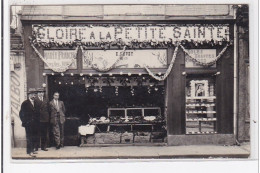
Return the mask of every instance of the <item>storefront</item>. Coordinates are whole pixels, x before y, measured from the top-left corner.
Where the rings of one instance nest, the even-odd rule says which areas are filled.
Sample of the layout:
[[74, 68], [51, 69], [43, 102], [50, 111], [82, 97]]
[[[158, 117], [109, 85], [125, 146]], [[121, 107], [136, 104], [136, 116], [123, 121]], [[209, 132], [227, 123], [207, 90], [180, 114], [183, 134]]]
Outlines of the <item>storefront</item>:
[[27, 77], [27, 87], [46, 87], [48, 99], [52, 99], [52, 95], [56, 91], [60, 92], [60, 99], [64, 101], [67, 110], [65, 128], [65, 145], [79, 145], [78, 130], [80, 126], [95, 125], [95, 133], [82, 140], [81, 144], [128, 144], [181, 145], [204, 144], [234, 144], [235, 140], [234, 83], [234, 58], [234, 20], [229, 5], [226, 5], [229, 14], [224, 17], [220, 14], [225, 11], [220, 11], [218, 15], [210, 14], [209, 20], [194, 19], [187, 17], [182, 20], [164, 19], [151, 19], [123, 20], [119, 17], [108, 20], [83, 19], [77, 20], [73, 17], [67, 20], [49, 17], [50, 21], [42, 18], [33, 19], [29, 17], [25, 10], [22, 20], [24, 29], [24, 36]]

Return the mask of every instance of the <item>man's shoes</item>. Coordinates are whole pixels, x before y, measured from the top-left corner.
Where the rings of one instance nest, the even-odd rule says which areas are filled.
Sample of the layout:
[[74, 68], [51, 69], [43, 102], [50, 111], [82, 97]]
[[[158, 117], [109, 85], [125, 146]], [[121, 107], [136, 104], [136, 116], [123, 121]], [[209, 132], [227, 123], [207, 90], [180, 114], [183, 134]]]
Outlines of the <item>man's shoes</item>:
[[47, 151], [49, 150], [47, 148], [43, 148], [40, 150]]
[[32, 153], [34, 152], [32, 152], [28, 154], [29, 156], [35, 158], [37, 156]]
[[36, 151], [34, 151], [33, 154], [38, 154], [38, 152]]
[[60, 149], [61, 146], [59, 145], [57, 146], [56, 147], [57, 150]]
[[62, 148], [65, 146], [62, 144], [59, 146]]

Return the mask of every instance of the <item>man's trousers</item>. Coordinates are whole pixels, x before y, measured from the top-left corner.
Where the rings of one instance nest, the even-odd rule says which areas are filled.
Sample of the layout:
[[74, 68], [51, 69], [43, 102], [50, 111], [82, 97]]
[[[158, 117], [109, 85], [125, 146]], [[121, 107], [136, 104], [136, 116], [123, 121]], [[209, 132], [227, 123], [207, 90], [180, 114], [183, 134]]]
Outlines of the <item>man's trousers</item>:
[[64, 146], [64, 123], [60, 123], [60, 122], [59, 118], [58, 121], [54, 124], [53, 125], [52, 132], [53, 130], [54, 139], [57, 147], [60, 146]]

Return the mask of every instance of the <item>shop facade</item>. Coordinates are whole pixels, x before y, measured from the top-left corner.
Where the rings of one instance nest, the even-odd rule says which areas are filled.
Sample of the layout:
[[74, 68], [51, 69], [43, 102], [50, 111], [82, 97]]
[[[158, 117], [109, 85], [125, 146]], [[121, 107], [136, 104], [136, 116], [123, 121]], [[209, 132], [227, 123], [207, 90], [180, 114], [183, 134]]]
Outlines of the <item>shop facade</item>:
[[[84, 6], [52, 6], [48, 7], [44, 6], [24, 7], [21, 18], [23, 26], [27, 88], [35, 88], [44, 87], [49, 101], [57, 90], [67, 109], [65, 128], [65, 145], [91, 144], [96, 145], [102, 144], [179, 145], [214, 144], [235, 144], [238, 126], [237, 125], [237, 54], [235, 10], [233, 5], [208, 6], [202, 5], [196, 5], [200, 10], [191, 10], [186, 14], [182, 5], [115, 5], [88, 5]], [[95, 125], [95, 133], [79, 140], [79, 127], [88, 125]], [[119, 9], [117, 15], [113, 14], [111, 9]], [[123, 10], [134, 12], [129, 14]], [[156, 15], [153, 9], [157, 9]]]

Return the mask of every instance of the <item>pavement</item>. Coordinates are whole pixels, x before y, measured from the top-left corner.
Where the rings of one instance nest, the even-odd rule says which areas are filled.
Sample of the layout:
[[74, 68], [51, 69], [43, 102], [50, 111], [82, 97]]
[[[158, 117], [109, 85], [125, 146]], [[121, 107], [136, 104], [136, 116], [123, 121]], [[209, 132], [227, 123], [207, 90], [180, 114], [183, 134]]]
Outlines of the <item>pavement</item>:
[[237, 146], [220, 146], [210, 145], [176, 146], [115, 146], [99, 147], [96, 146], [88, 147], [66, 146], [58, 150], [54, 147], [49, 148], [48, 147], [49, 151], [44, 151], [40, 150], [35, 158], [29, 157], [26, 153], [26, 148], [12, 148], [12, 158], [15, 159], [159, 159], [182, 158], [248, 158], [250, 154], [250, 144], [245, 145]]

